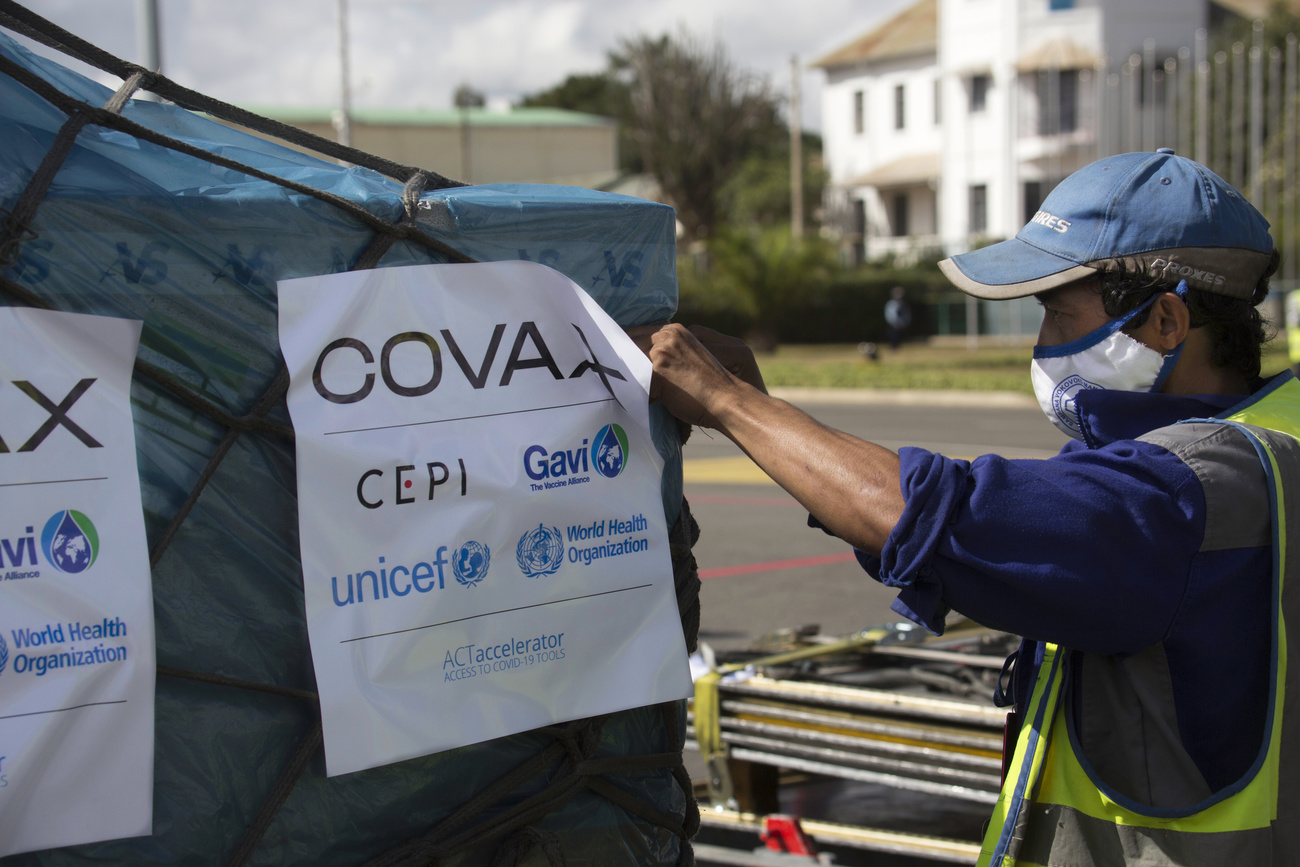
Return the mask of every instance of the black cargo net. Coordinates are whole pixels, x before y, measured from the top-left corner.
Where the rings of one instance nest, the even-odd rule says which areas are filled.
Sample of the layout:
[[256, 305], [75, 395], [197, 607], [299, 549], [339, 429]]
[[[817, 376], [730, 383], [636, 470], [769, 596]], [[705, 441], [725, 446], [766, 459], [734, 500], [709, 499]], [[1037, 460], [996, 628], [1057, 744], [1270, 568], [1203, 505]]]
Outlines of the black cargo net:
[[[92, 125], [116, 130], [154, 144], [325, 202], [372, 230], [375, 236], [350, 270], [374, 268], [396, 241], [415, 243], [451, 262], [475, 261], [415, 225], [415, 214], [422, 192], [464, 185], [426, 170], [404, 166], [246, 111], [177, 85], [159, 74], [117, 58], [8, 0], [0, 0], [0, 25], [121, 78], [125, 83], [102, 108], [71, 97], [2, 55], [0, 70], [66, 114], [68, 118], [11, 211], [4, 212], [0, 231], [0, 270], [16, 263], [23, 244], [36, 238], [31, 221], [83, 128]], [[488, 786], [428, 830], [366, 862], [367, 867], [431, 864], [497, 840], [493, 867], [513, 867], [536, 850], [553, 866], [567, 863], [557, 836], [535, 824], [584, 790], [597, 793], [640, 821], [668, 830], [680, 839], [678, 866], [687, 867], [695, 862], [689, 840], [699, 828], [699, 813], [682, 760], [684, 732], [679, 724], [679, 702], [659, 705], [672, 752], [595, 758], [606, 716], [585, 719], [535, 730], [551, 738], [550, 744]], [[119, 114], [133, 94], [142, 88], [176, 104], [373, 171], [403, 183], [404, 215], [395, 222], [384, 220], [352, 201], [224, 158], [137, 124]], [[231, 414], [161, 367], [136, 359], [133, 375], [163, 388], [172, 399], [223, 427], [226, 432], [190, 492], [151, 549], [150, 564], [156, 566], [238, 438], [248, 433], [293, 439], [293, 429], [266, 416], [284, 401], [290, 375], [282, 365], [269, 386], [243, 415]], [[316, 692], [159, 665], [158, 675], [298, 699], [314, 707], [315, 722], [292, 755], [226, 863], [231, 867], [246, 864], [323, 741]], [[692, 548], [700, 533], [685, 501], [669, 537], [677, 600], [687, 647], [694, 652], [699, 628], [699, 580]], [[671, 815], [625, 791], [607, 776], [668, 768], [685, 796], [685, 816]], [[23, 306], [56, 309], [39, 294], [0, 273], [0, 290]], [[512, 794], [542, 774], [550, 783], [541, 791], [512, 804]]]

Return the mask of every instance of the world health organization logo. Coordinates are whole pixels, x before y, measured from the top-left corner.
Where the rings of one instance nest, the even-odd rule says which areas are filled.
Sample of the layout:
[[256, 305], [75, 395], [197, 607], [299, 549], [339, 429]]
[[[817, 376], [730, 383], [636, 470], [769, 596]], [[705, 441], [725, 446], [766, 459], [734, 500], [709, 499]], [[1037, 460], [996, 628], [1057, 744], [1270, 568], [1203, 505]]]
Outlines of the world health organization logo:
[[0, 674], [2, 674], [7, 664], [8, 658], [8, 650], [7, 645], [1, 634], [0, 636]]
[[627, 457], [628, 439], [623, 429], [618, 424], [609, 424], [600, 429], [594, 438], [590, 453], [592, 464], [599, 474], [607, 478], [614, 478], [622, 472], [626, 464]]
[[563, 563], [565, 549], [560, 531], [554, 527], [548, 528], [541, 524], [536, 530], [529, 530], [522, 535], [518, 543], [516, 552], [517, 562], [524, 575], [532, 577], [554, 574]]
[[83, 572], [93, 564], [99, 552], [99, 538], [92, 522], [85, 514], [75, 510], [64, 510], [53, 515], [44, 526], [41, 537], [42, 549], [48, 562], [61, 572], [74, 574]]
[[453, 570], [458, 582], [463, 585], [472, 587], [478, 584], [488, 573], [490, 564], [490, 549], [481, 542], [471, 540], [466, 542], [458, 548], [453, 558]]

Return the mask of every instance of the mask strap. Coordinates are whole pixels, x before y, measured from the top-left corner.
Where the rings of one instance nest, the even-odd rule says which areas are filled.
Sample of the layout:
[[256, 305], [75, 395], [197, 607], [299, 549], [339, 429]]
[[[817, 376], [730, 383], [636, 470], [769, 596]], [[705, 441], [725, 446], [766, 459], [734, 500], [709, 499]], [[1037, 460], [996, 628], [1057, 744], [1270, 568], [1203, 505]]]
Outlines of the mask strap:
[[[1049, 347], [1035, 346], [1033, 350], [1033, 358], [1038, 359], [1058, 358], [1076, 354], [1091, 348], [1119, 331], [1143, 311], [1153, 304], [1158, 295], [1153, 295], [1131, 311], [1106, 323], [1093, 331], [1071, 342]], [[1179, 287], [1186, 285], [1184, 280]]]
[[[1176, 347], [1164, 356], [1164, 361], [1150, 390], [1151, 393], [1159, 392], [1181, 356], [1185, 340], [1179, 343]], [[1181, 280], [1174, 292], [1186, 306], [1189, 287], [1186, 280]]]

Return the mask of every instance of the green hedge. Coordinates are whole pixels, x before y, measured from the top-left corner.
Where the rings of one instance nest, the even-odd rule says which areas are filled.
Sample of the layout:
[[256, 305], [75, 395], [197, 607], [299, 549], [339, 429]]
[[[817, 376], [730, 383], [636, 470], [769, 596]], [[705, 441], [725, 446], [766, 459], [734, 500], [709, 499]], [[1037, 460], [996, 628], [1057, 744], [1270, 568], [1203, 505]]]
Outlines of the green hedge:
[[[764, 317], [768, 329], [775, 328], [776, 334], [761, 336], [783, 343], [854, 343], [862, 341], [887, 342], [884, 308], [895, 286], [904, 286], [913, 319], [905, 338], [923, 338], [939, 332], [939, 307], [962, 297], [934, 266], [912, 268], [870, 267], [840, 272], [823, 281], [811, 280], [802, 285], [788, 287], [777, 302], [775, 314]], [[759, 319], [734, 292], [712, 292], [708, 274], [698, 274], [694, 264], [679, 261], [679, 279], [683, 287], [676, 321], [704, 325], [729, 334], [753, 335]], [[949, 326], [964, 331], [964, 321]]]

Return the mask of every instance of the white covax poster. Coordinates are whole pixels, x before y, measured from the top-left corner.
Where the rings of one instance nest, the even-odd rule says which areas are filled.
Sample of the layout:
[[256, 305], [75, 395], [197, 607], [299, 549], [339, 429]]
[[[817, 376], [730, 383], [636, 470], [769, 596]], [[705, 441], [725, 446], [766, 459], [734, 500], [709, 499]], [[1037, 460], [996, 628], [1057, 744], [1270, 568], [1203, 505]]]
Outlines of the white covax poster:
[[568, 720], [686, 697], [692, 689], [675, 596], [660, 485], [663, 463], [651, 440], [648, 416], [649, 363], [617, 325], [574, 282], [548, 267], [526, 262], [394, 267], [279, 283], [280, 342], [292, 378], [287, 400], [296, 433], [299, 520], [307, 622], [321, 704], [328, 774], [343, 774]]
[[152, 833], [155, 650], [150, 570], [142, 509], [130, 399], [131, 377], [141, 326], [139, 321], [29, 309], [0, 308], [0, 855]]

